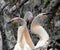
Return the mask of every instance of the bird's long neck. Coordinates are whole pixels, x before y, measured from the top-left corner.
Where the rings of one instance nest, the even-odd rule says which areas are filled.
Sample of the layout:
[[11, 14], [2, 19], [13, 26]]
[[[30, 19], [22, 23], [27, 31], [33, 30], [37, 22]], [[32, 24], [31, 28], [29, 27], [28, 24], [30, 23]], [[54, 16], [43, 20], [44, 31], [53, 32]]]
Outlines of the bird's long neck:
[[[17, 43], [21, 44], [23, 47], [26, 43], [27, 44], [32, 48], [34, 47], [34, 45], [30, 37], [27, 27], [20, 27], [18, 30], [18, 32]], [[19, 29], [20, 29], [20, 30], [19, 31]]]
[[24, 32], [24, 36], [28, 45], [32, 48], [34, 47], [34, 45], [32, 41], [27, 28], [25, 28]]
[[[18, 32], [17, 37], [17, 43], [20, 43], [22, 40], [24, 30], [26, 26], [26, 22], [22, 19], [21, 20], [23, 21], [22, 26], [20, 26], [19, 25], [18, 30], [17, 34]], [[20, 23], [21, 23], [21, 22], [20, 21]]]
[[25, 27], [22, 26], [18, 27], [18, 31], [17, 34], [18, 32], [17, 37], [17, 43], [20, 43], [22, 39], [23, 35], [24, 28]]
[[48, 33], [46, 31], [43, 27], [44, 26], [41, 26], [39, 22], [39, 25], [37, 20], [37, 24], [34, 20], [31, 25], [31, 31], [34, 33], [38, 34], [40, 36], [40, 40], [41, 39], [45, 41], [49, 39]]

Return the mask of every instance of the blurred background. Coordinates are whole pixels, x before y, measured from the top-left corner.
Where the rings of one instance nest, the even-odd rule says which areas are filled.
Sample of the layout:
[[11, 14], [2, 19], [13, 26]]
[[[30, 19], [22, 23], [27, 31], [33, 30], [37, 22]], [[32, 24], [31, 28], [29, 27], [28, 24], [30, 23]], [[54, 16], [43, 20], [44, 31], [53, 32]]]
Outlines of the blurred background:
[[[30, 11], [32, 13], [34, 17], [40, 13], [51, 13], [49, 14], [48, 16], [47, 14], [48, 18], [47, 17], [44, 23], [44, 27], [49, 34], [49, 35], [51, 38], [52, 41], [53, 39], [53, 45], [54, 43], [57, 47], [58, 44], [60, 44], [60, 40], [59, 42], [60, 38], [60, 0], [0, 0], [0, 50], [13, 50], [14, 47], [16, 43], [17, 37], [17, 27], [18, 29], [17, 23], [13, 23], [7, 24], [8, 21], [15, 17], [19, 17], [23, 18], [26, 12]], [[37, 40], [36, 38], [35, 41]], [[31, 36], [33, 36], [32, 34]], [[60, 48], [60, 45], [59, 46]]]

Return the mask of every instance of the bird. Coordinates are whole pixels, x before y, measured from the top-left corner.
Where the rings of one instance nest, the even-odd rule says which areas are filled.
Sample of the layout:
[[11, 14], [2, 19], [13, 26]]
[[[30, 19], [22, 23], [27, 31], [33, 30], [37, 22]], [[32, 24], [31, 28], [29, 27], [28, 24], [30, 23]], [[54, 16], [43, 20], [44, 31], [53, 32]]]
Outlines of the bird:
[[26, 25], [26, 21], [24, 19], [17, 17], [13, 18], [9, 23], [14, 22], [12, 23], [19, 22], [18, 25], [17, 37], [17, 41], [15, 46], [13, 50], [32, 50], [33, 47], [34, 49], [34, 45], [30, 37], [28, 29]]
[[46, 17], [45, 13], [41, 13], [37, 15], [33, 20], [31, 24], [31, 25], [30, 29], [32, 33], [37, 34], [38, 34], [40, 39], [34, 47], [35, 49], [41, 47], [47, 46], [48, 44], [49, 36], [47, 32], [43, 27], [44, 23], [43, 22]]
[[27, 23], [28, 28], [30, 29], [30, 25], [33, 19], [33, 15], [31, 11], [27, 11], [24, 16], [24, 19]]
[[27, 11], [24, 16], [24, 19], [27, 20], [31, 21], [33, 17], [33, 15], [31, 11]]
[[34, 44], [35, 45], [39, 39], [37, 34], [34, 34], [30, 31], [31, 23], [34, 17], [31, 11], [27, 11], [24, 16], [24, 19], [27, 23], [27, 28], [29, 29], [29, 33], [32, 40]]

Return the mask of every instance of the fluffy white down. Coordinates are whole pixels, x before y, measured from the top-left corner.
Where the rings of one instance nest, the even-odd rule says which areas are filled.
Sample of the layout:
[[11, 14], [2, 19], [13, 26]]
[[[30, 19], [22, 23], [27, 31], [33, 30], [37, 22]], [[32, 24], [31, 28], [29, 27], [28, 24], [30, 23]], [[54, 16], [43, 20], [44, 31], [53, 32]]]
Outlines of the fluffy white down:
[[[22, 36], [23, 30], [25, 29], [22, 26], [18, 28], [18, 39], [16, 44], [14, 50], [32, 50], [31, 47], [27, 44], [25, 37], [24, 35]], [[23, 46], [23, 48], [21, 48], [21, 45]], [[22, 36], [22, 39], [21, 39], [21, 36]], [[21, 43], [19, 44], [19, 43]], [[20, 45], [20, 44], [22, 44]], [[21, 41], [20, 41], [21, 40]]]
[[29, 21], [32, 17], [33, 19], [33, 14], [29, 11], [27, 12], [26, 13], [24, 17], [25, 21], [26, 20], [28, 19]]
[[31, 28], [32, 32], [33, 32], [39, 35], [40, 37], [40, 39], [35, 47], [35, 48], [42, 47], [45, 45], [48, 45], [45, 43], [49, 40], [49, 36], [45, 29], [41, 26], [36, 26], [38, 27], [34, 27], [32, 30]]
[[14, 50], [22, 50], [22, 48], [18, 45], [20, 44], [16, 44]]
[[16, 44], [14, 50], [32, 50], [29, 46], [28, 44], [25, 44], [24, 48], [22, 49], [20, 45], [18, 44]]

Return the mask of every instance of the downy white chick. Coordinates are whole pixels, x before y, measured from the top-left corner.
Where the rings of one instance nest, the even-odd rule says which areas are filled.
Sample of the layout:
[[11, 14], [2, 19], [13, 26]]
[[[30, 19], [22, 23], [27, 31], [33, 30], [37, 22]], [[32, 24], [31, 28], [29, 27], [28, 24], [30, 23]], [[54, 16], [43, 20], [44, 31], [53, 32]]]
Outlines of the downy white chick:
[[14, 50], [32, 50], [33, 47], [34, 49], [34, 45], [31, 39], [27, 28], [26, 23], [24, 19], [20, 18], [16, 17], [18, 18], [14, 18], [10, 21], [15, 22], [20, 22], [18, 23], [19, 27], [18, 25], [17, 37], [17, 42], [14, 48]]
[[31, 32], [32, 32], [39, 35], [40, 39], [36, 45], [35, 48], [44, 47], [44, 45], [47, 46], [48, 42], [47, 41], [49, 40], [49, 36], [45, 29], [42, 27], [44, 26], [43, 22], [46, 17], [44, 14], [46, 13], [42, 13], [38, 15], [33, 19], [31, 26]]

